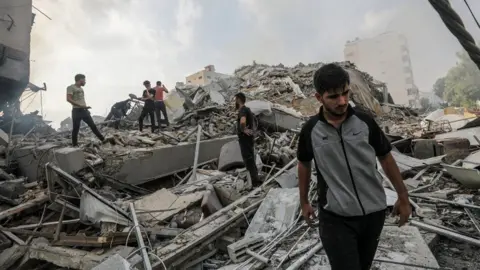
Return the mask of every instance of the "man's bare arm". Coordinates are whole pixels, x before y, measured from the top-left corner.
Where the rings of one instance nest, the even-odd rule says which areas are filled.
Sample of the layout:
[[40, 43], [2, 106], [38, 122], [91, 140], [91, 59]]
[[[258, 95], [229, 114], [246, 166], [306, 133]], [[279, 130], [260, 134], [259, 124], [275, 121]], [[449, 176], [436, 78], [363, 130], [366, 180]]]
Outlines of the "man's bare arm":
[[78, 107], [87, 107], [85, 106], [84, 106], [78, 103], [73, 100], [73, 95], [71, 94], [67, 94], [66, 100], [71, 104]]
[[246, 128], [246, 117], [244, 116], [243, 115], [240, 119], [240, 126], [242, 133]]
[[308, 204], [309, 204], [308, 197], [309, 188], [311, 172], [311, 162], [299, 162], [298, 165], [298, 169], [299, 189], [300, 201], [301, 205]]
[[394, 159], [391, 153], [389, 153], [384, 156], [379, 158], [380, 163], [386, 175], [393, 185], [399, 197], [399, 199], [408, 201], [408, 192], [403, 181], [403, 179], [400, 172], [395, 160]]
[[166, 91], [164, 92], [169, 93], [169, 90], [165, 87], [163, 87], [163, 91]]

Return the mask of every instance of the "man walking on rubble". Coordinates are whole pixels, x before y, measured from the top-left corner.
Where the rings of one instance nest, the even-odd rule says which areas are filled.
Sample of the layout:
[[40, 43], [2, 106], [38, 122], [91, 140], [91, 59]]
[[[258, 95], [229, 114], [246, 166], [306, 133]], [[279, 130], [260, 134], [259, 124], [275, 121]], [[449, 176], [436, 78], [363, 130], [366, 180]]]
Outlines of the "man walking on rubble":
[[159, 131], [161, 129], [161, 125], [162, 121], [161, 122], [160, 112], [162, 112], [164, 118], [163, 122], [165, 123], [168, 128], [169, 124], [166, 108], [164, 101], [164, 92], [168, 94], [168, 91], [164, 85], [162, 85], [161, 81], [157, 81], [156, 83], [155, 92], [155, 114], [157, 118]]
[[310, 226], [315, 215], [314, 211], [308, 200], [309, 184], [311, 173], [311, 164], [313, 160], [317, 174], [319, 229], [320, 237], [333, 270], [365, 270], [370, 269], [384, 224], [386, 212], [386, 196], [376, 168], [376, 158], [378, 158], [385, 173], [395, 188], [398, 195], [393, 214], [400, 215], [399, 226], [403, 226], [407, 222], [411, 212], [407, 191], [397, 165], [390, 152], [392, 147], [385, 135], [374, 120], [366, 114], [356, 110], [349, 105], [350, 80], [348, 72], [337, 64], [326, 64], [316, 71], [314, 77], [315, 96], [322, 104], [318, 113], [307, 121], [300, 132], [297, 153], [299, 186], [302, 214]]
[[118, 129], [121, 118], [125, 117], [127, 112], [130, 108], [131, 107], [130, 103], [130, 99], [126, 99], [128, 100], [121, 101], [114, 104], [111, 108], [111, 110], [107, 116], [105, 120], [105, 121], [114, 120], [115, 120], [114, 125], [115, 129]]
[[104, 137], [97, 128], [90, 114], [89, 110], [91, 107], [86, 105], [83, 87], [86, 83], [85, 75], [81, 74], [77, 74], [74, 79], [75, 79], [75, 83], [67, 87], [67, 92], [66, 99], [72, 106], [72, 145], [77, 147], [78, 143], [78, 135], [82, 119], [86, 123], [95, 135], [103, 142], [106, 141]]
[[142, 98], [140, 98], [140, 100], [144, 101], [144, 106], [138, 120], [139, 122], [139, 131], [142, 132], [143, 130], [143, 122], [144, 118], [148, 115], [150, 119], [151, 124], [151, 128], [152, 134], [155, 130], [155, 121], [154, 114], [155, 108], [154, 99], [156, 90], [152, 88], [151, 87], [150, 81], [146, 80], [143, 84], [145, 86], [145, 90], [143, 91]]
[[240, 148], [242, 157], [246, 168], [249, 172], [252, 182], [259, 182], [258, 170], [256, 166], [254, 148], [254, 116], [250, 109], [245, 106], [246, 98], [243, 93], [237, 93], [235, 96], [235, 106], [238, 111], [237, 124], [237, 131]]

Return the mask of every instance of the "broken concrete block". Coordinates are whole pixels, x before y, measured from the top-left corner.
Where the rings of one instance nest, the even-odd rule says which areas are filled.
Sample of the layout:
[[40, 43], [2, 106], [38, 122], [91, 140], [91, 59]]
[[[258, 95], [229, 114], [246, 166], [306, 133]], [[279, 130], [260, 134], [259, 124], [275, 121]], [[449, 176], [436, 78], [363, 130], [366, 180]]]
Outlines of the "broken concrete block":
[[470, 147], [470, 143], [468, 139], [464, 138], [450, 138], [442, 142], [444, 146], [446, 156], [444, 159], [447, 164], [450, 164], [454, 162], [459, 159], [463, 159], [467, 157], [470, 153], [469, 149]]
[[26, 176], [29, 182], [37, 181], [38, 174], [43, 175], [45, 171], [44, 169], [44, 165], [49, 162], [53, 160], [53, 149], [59, 146], [54, 144], [49, 143], [37, 147], [32, 145], [23, 147], [18, 149], [14, 149], [14, 157], [18, 162], [20, 172], [22, 176]]
[[274, 179], [282, 188], [290, 188], [297, 187], [298, 185], [297, 172], [297, 168], [295, 165], [294, 167], [281, 174], [281, 175]]
[[1, 253], [0, 254], [0, 269], [8, 269], [14, 265], [16, 261], [17, 261], [22, 257], [23, 257], [26, 252], [28, 248], [27, 246], [20, 246], [16, 244], [15, 244], [11, 247], [6, 249]]
[[0, 195], [10, 199], [16, 199], [26, 191], [26, 189], [24, 185], [24, 179], [18, 179], [14, 180], [11, 180], [0, 182]]
[[[176, 145], [167, 145], [154, 148], [144, 148], [136, 149], [131, 152], [129, 157], [122, 157], [114, 158], [110, 161], [119, 164], [120, 169], [115, 171], [115, 178], [123, 182], [136, 185], [150, 181], [185, 170], [193, 166], [196, 143], [183, 143]], [[237, 139], [237, 136], [228, 136], [226, 137], [201, 141], [198, 159], [199, 164], [219, 157], [220, 151], [224, 144]]]
[[223, 207], [217, 195], [213, 186], [209, 184], [206, 188], [201, 205], [203, 212], [206, 216], [208, 216], [223, 208]]
[[299, 209], [299, 193], [297, 188], [291, 188], [287, 189], [270, 189], [259, 208], [255, 214], [244, 236], [262, 235], [266, 240], [284, 231], [292, 225], [295, 220], [297, 212]]
[[239, 144], [238, 140], [237, 140], [226, 143], [222, 146], [219, 157], [218, 162], [218, 169], [221, 171], [227, 171], [233, 169], [237, 167], [243, 167], [244, 165], [243, 159], [241, 153]]
[[443, 155], [444, 153], [444, 148], [437, 140], [431, 139], [420, 139], [415, 141], [414, 150], [414, 157], [420, 159], [424, 159], [431, 158], [437, 156]]
[[256, 235], [252, 235], [254, 236], [246, 236], [242, 239], [234, 243], [227, 246], [228, 253], [230, 258], [234, 263], [238, 263], [243, 261], [244, 260], [250, 256], [246, 254], [246, 249], [254, 250], [264, 245], [264, 239], [262, 236]]
[[243, 190], [238, 190], [235, 186], [223, 183], [214, 183], [213, 185], [216, 193], [222, 205], [228, 205], [233, 202], [240, 198], [242, 196], [241, 191]]
[[85, 164], [85, 159], [84, 152], [79, 148], [68, 147], [64, 147], [54, 151], [55, 155], [55, 160], [58, 164], [61, 169], [68, 173], [75, 173], [79, 171], [84, 168]]
[[0, 145], [5, 146], [7, 146], [9, 143], [9, 138], [8, 134], [1, 129], [0, 130]]
[[117, 254], [114, 255], [108, 258], [100, 264], [92, 269], [93, 270], [129, 270], [131, 266], [131, 264], [126, 260], [124, 258]]

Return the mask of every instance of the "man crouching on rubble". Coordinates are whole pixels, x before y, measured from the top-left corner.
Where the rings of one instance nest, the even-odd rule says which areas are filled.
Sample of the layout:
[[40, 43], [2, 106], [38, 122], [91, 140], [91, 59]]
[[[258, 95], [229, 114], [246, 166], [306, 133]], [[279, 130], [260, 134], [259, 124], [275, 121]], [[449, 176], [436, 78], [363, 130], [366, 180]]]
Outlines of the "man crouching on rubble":
[[376, 158], [378, 158], [383, 169], [397, 191], [398, 197], [393, 214], [400, 215], [399, 227], [406, 223], [411, 213], [408, 194], [398, 167], [390, 152], [392, 148], [385, 135], [374, 120], [367, 115], [356, 110], [349, 105], [350, 80], [348, 72], [336, 64], [326, 64], [316, 71], [314, 77], [315, 96], [322, 104], [318, 114], [310, 118], [302, 128], [299, 138], [297, 157], [299, 162], [298, 166], [299, 188], [302, 211], [303, 216], [310, 225], [315, 216], [314, 211], [308, 200], [308, 192], [311, 173], [311, 160], [317, 169], [319, 214], [319, 231], [320, 237], [333, 270], [365, 270], [370, 269], [377, 247], [385, 219], [387, 205], [382, 180], [377, 177]]
[[66, 97], [67, 101], [72, 105], [72, 145], [77, 147], [78, 143], [78, 135], [82, 119], [86, 123], [95, 135], [103, 142], [106, 142], [104, 137], [97, 128], [88, 110], [92, 107], [87, 106], [85, 100], [83, 87], [86, 83], [85, 79], [85, 75], [81, 74], [77, 74], [74, 79], [75, 79], [75, 83], [67, 87], [67, 93]]
[[235, 96], [235, 106], [238, 111], [237, 126], [237, 131], [241, 154], [244, 162], [245, 166], [249, 172], [252, 182], [259, 182], [258, 171], [255, 161], [254, 144], [254, 132], [253, 130], [254, 118], [253, 114], [249, 108], [245, 106], [246, 98], [243, 93], [237, 93]]
[[119, 129], [120, 121], [122, 118], [127, 116], [127, 112], [131, 107], [130, 103], [130, 99], [126, 99], [128, 100], [121, 101], [114, 104], [111, 108], [111, 110], [105, 119], [105, 121], [114, 120], [114, 125], [115, 129]]

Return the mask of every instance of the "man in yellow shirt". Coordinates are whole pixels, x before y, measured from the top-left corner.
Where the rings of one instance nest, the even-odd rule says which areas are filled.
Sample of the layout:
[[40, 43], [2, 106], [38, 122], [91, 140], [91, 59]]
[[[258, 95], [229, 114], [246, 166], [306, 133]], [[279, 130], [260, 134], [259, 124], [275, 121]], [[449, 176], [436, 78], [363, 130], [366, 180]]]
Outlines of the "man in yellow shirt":
[[82, 120], [89, 126], [92, 131], [102, 142], [106, 140], [97, 128], [88, 110], [92, 107], [87, 106], [85, 100], [83, 87], [86, 84], [85, 75], [81, 74], [77, 74], [75, 77], [75, 83], [67, 87], [67, 93], [66, 98], [68, 103], [72, 104], [72, 145], [77, 147], [78, 143], [78, 136], [80, 125]]

